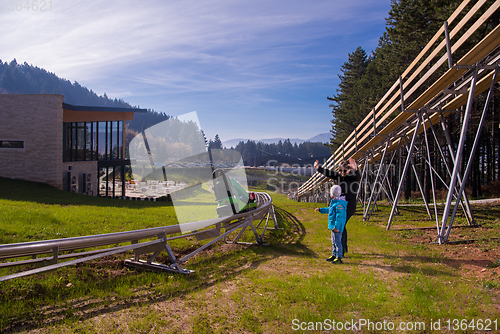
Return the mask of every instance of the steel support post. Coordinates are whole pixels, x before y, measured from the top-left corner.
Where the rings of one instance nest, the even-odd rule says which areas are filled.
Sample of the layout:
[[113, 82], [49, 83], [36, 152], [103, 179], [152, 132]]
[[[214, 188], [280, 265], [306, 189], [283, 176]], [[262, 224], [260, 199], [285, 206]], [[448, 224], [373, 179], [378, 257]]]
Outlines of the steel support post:
[[[368, 176], [368, 170], [369, 158], [367, 157], [365, 161], [364, 170], [366, 172], [362, 173], [364, 174], [364, 179], [363, 196], [363, 211], [365, 210], [366, 202], [366, 191]], [[362, 182], [361, 183], [362, 185]]]
[[[389, 143], [389, 141], [387, 141], [384, 149], [383, 154], [380, 161], [379, 166], [375, 180], [373, 184], [373, 185], [370, 197], [368, 203], [368, 209], [369, 209], [375, 192], [375, 188], [377, 185], [378, 180], [382, 169], [383, 168], [383, 164]], [[367, 212], [365, 212], [364, 215], [363, 220], [366, 221], [367, 219]], [[380, 192], [377, 192], [377, 197], [379, 193]], [[373, 211], [373, 208], [370, 210]]]
[[[479, 141], [489, 105], [493, 91], [494, 86], [498, 72], [498, 66], [497, 66], [494, 73], [493, 78], [487, 97], [484, 107], [480, 122], [478, 127], [472, 150], [470, 154], [466, 169], [463, 177], [458, 196], [460, 197], [464, 191], [465, 187], [465, 182], [469, 174], [472, 165], [472, 161], [475, 155]], [[445, 243], [448, 239], [458, 206], [456, 204], [452, 213], [444, 238]], [[477, 77], [477, 66], [475, 73]], [[474, 95], [468, 95], [473, 98]]]
[[364, 176], [366, 169], [366, 162], [363, 167], [363, 169], [360, 178], [360, 186], [357, 195], [356, 194], [357, 199], [360, 203], [362, 202], [361, 193], [359, 190], [362, 188], [361, 186], [364, 180], [365, 174]]
[[206, 244], [200, 247], [194, 251], [189, 254], [178, 260], [179, 264], [184, 262], [204, 249], [208, 247], [221, 239], [225, 240], [228, 235], [235, 231], [239, 228], [243, 229], [247, 227], [247, 221], [242, 221], [236, 223], [230, 228], [225, 231], [225, 233], [217, 237]]
[[[411, 155], [411, 163], [412, 169], [415, 175], [415, 178], [423, 200], [428, 214], [431, 219], [433, 218], [431, 213], [430, 208], [424, 193], [422, 185], [415, 166], [414, 163], [413, 159], [413, 155]], [[407, 143], [406, 138], [404, 138], [405, 142], [406, 145]], [[417, 127], [415, 131], [419, 130], [418, 129]], [[408, 148], [407, 146], [407, 151], [409, 151]], [[420, 118], [419, 116], [419, 120], [421, 120]]]
[[[461, 134], [457, 151], [454, 161], [454, 166], [451, 179], [444, 211], [443, 213], [441, 230], [438, 236], [438, 241], [440, 242], [447, 241], [444, 234], [447, 227], [453, 196], [454, 190], [457, 184], [457, 181], [460, 168], [460, 162], [462, 158], [464, 147], [466, 134], [471, 113], [472, 109], [472, 106], [479, 68], [478, 64], [476, 64], [471, 82], [467, 104], [462, 126]], [[450, 221], [450, 229], [451, 227], [452, 221]], [[461, 195], [460, 190], [458, 195]]]
[[[445, 120], [443, 116], [441, 110], [439, 113], [442, 127], [445, 134], [445, 136], [448, 146], [448, 148], [452, 162], [455, 166], [455, 154], [452, 143], [451, 136], [446, 125]], [[466, 216], [468, 220], [470, 225], [475, 225], [475, 222], [468, 198], [467, 194], [464, 191], [463, 196], [464, 204], [467, 211]], [[459, 186], [461, 186], [461, 176], [458, 170], [458, 178]], [[452, 176], [452, 170], [450, 173], [450, 181]], [[454, 188], [454, 192], [459, 190], [455, 189]]]
[[[387, 189], [385, 185], [384, 184], [383, 182], [382, 185], [381, 189], [386, 195], [389, 200], [390, 204], [392, 205], [393, 202]], [[376, 205], [377, 203], [375, 200], [374, 204]], [[368, 221], [369, 219], [371, 217], [368, 217]], [[384, 180], [383, 181], [384, 183]]]
[[[268, 212], [265, 225], [263, 231], [263, 232], [260, 236], [261, 241], [267, 229], [268, 224], [270, 215], [270, 213]], [[258, 223], [257, 228], [259, 227], [260, 223], [259, 221], [259, 225]], [[263, 217], [261, 221], [261, 223], [264, 218], [265, 217]]]
[[[452, 176], [452, 173], [449, 166], [443, 151], [442, 149], [433, 125], [430, 121], [430, 118], [428, 113], [426, 111], [426, 115], [429, 122], [430, 128], [439, 151], [440, 155], [441, 156], [446, 167], [447, 172], [450, 177]], [[456, 196], [455, 198], [460, 201], [460, 204], [462, 207], [465, 215], [470, 225], [471, 219], [468, 214], [464, 203], [465, 199], [464, 200], [465, 192], [459, 200]], [[434, 168], [433, 167], [433, 172], [434, 170], [435, 174], [441, 181], [445, 186], [448, 190], [448, 186]], [[441, 118], [441, 122], [445, 122], [444, 121], [442, 117], [442, 114], [440, 113]], [[458, 189], [455, 189], [456, 194], [454, 195], [458, 194]]]
[[[383, 185], [384, 185], [383, 189], [387, 196], [391, 205], [394, 201], [394, 195], [392, 192], [391, 186], [387, 176], [383, 179]], [[385, 187], [384, 182], [388, 184]]]
[[411, 161], [411, 157], [413, 153], [414, 146], [418, 133], [417, 129], [420, 127], [421, 119], [419, 116], [417, 119], [417, 124], [416, 124], [410, 147], [403, 171], [402, 175], [401, 176], [398, 188], [394, 201], [391, 211], [391, 213], [388, 221], [387, 230], [389, 230], [391, 226], [392, 222], [401, 193], [404, 182], [404, 179], [408, 170]]
[[[390, 193], [390, 197], [388, 196], [391, 202], [391, 206], [394, 201], [394, 195], [392, 190], [391, 183], [389, 179], [388, 175], [386, 175], [385, 181], [387, 184], [387, 188], [388, 188]], [[397, 149], [399, 148], [400, 142], [398, 145], [398, 148], [395, 150], [393, 158], [394, 158], [397, 153]], [[399, 211], [396, 207], [396, 209], [398, 212], [399, 215]]]
[[447, 50], [448, 65], [450, 69], [453, 67], [451, 52], [450, 40], [448, 28], [448, 23], [446, 20], [444, 23], [444, 28], [445, 38]]
[[[373, 152], [373, 150], [369, 153], [371, 154], [371, 158], [373, 162], [373, 166], [375, 166], [375, 160]], [[371, 184], [369, 188], [370, 194], [371, 194], [373, 190], [373, 186]], [[372, 177], [374, 173], [374, 172], [375, 171], [370, 171]], [[367, 207], [367, 211], [369, 208], [369, 204]], [[375, 205], [377, 209], [378, 211], [378, 206]], [[375, 167], [374, 168], [375, 170]]]
[[[390, 200], [393, 204], [393, 202], [390, 198], [389, 194], [388, 193], [385, 189], [384, 186], [384, 182], [387, 177], [387, 176], [389, 169], [388, 167], [385, 172], [381, 182], [380, 183], [380, 189], [379, 189], [374, 201], [374, 203], [367, 218], [365, 219], [364, 217], [364, 220], [368, 221], [370, 218], [372, 214], [373, 210], [375, 206], [381, 191], [383, 189]], [[396, 149], [393, 154], [389, 163], [389, 167], [391, 165], [394, 158], [396, 154], [397, 150], [398, 149]], [[384, 152], [384, 157], [387, 149], [387, 145], [386, 144], [386, 148]], [[390, 142], [388, 140], [387, 144], [388, 144]], [[379, 171], [380, 173], [380, 168]]]
[[[436, 221], [437, 233], [439, 233], [439, 220], [437, 208], [436, 198], [435, 193], [434, 180], [431, 161], [429, 146], [427, 134], [427, 131], [424, 118], [424, 117], [423, 113], [421, 116], [422, 120], [422, 124], [424, 132], [424, 136], [426, 145], [427, 154], [430, 178], [431, 183], [433, 200], [434, 206], [435, 217]], [[429, 122], [430, 124], [430, 120], [429, 118]]]

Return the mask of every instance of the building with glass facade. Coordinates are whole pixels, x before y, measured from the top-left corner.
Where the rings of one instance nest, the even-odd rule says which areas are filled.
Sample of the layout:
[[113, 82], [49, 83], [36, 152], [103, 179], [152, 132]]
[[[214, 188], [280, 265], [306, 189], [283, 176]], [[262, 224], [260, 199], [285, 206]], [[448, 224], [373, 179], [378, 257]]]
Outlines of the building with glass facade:
[[0, 176], [46, 183], [60, 189], [92, 195], [111, 196], [124, 196], [126, 171], [131, 162], [126, 155], [125, 142], [125, 122], [133, 119], [135, 113], [144, 113], [146, 109], [75, 106], [63, 103], [63, 96], [51, 94], [0, 94], [0, 167]]

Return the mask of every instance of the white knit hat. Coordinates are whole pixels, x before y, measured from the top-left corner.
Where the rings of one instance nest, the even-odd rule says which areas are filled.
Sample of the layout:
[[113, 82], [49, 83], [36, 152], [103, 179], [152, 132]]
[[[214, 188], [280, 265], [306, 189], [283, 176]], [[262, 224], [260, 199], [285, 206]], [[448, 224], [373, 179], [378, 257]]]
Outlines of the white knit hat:
[[330, 190], [330, 193], [333, 198], [337, 198], [341, 196], [341, 187], [338, 185], [333, 185]]

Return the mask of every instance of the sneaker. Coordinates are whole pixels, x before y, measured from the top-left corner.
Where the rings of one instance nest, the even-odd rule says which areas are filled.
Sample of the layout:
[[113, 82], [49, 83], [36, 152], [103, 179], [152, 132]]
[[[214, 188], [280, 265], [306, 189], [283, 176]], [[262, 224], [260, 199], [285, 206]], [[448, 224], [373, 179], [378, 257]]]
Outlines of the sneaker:
[[326, 261], [331, 262], [335, 261], [337, 258], [337, 257], [333, 255], [331, 256], [330, 257], [326, 259]]
[[342, 264], [343, 262], [341, 258], [336, 258], [331, 262], [334, 264]]

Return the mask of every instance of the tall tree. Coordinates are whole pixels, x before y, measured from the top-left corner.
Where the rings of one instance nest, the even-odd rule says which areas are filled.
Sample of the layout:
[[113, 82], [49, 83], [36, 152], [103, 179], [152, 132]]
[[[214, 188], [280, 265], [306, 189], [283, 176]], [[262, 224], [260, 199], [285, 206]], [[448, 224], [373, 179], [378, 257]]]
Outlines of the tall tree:
[[363, 118], [366, 112], [363, 108], [363, 90], [361, 84], [361, 80], [365, 74], [368, 65], [370, 61], [367, 56], [365, 51], [359, 46], [354, 52], [348, 55], [348, 61], [344, 63], [341, 68], [342, 73], [339, 77], [340, 81], [339, 87], [337, 90], [337, 94], [331, 97], [326, 98], [334, 103], [331, 104], [333, 117], [332, 122], [332, 136], [331, 141], [332, 149], [336, 149], [343, 141], [354, 129]]
[[223, 149], [222, 141], [220, 139], [218, 134], [216, 134], [213, 141], [212, 142], [211, 138], [208, 144], [208, 147], [211, 149]]
[[218, 134], [216, 134], [214, 138], [214, 148], [218, 149], [222, 149], [223, 147], [222, 142]]

